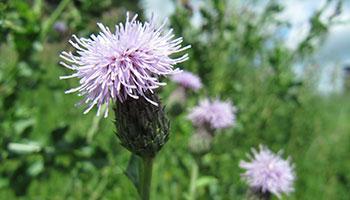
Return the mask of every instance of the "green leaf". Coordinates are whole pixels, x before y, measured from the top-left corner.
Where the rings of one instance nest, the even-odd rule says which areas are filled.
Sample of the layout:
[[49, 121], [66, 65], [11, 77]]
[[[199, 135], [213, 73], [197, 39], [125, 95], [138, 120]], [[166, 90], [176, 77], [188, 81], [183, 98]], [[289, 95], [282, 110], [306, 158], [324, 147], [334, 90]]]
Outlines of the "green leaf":
[[129, 161], [128, 166], [125, 172], [124, 172], [125, 174], [133, 184], [139, 193], [140, 193], [140, 167], [142, 166], [142, 162], [140, 158], [137, 155], [133, 154], [132, 154]]
[[213, 184], [216, 184], [217, 183], [217, 179], [215, 177], [209, 176], [202, 176], [204, 177], [200, 177], [198, 180], [197, 178], [196, 185], [197, 188], [202, 187]]
[[14, 123], [14, 127], [15, 133], [19, 135], [20, 134], [27, 128], [28, 128], [34, 125], [35, 124], [35, 120], [33, 118], [29, 118], [29, 119], [18, 120], [18, 121]]
[[8, 150], [14, 153], [23, 154], [35, 153], [40, 151], [41, 149], [40, 145], [39, 145], [35, 143], [29, 143], [25, 144], [19, 143], [9, 143], [8, 146]]
[[36, 176], [41, 173], [44, 169], [44, 164], [42, 160], [37, 160], [39, 161], [34, 162], [28, 169], [27, 171], [30, 176]]
[[9, 184], [9, 179], [1, 177], [0, 178], [0, 188], [6, 188]]

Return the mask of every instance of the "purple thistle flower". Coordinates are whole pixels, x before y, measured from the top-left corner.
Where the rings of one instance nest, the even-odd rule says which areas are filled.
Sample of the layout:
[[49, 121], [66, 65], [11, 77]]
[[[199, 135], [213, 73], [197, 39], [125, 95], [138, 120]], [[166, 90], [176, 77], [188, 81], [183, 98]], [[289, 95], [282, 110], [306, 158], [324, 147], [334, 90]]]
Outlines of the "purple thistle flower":
[[279, 198], [281, 198], [281, 193], [288, 194], [294, 190], [293, 185], [295, 178], [294, 167], [291, 163], [289, 158], [285, 160], [281, 158], [281, 151], [276, 154], [272, 153], [266, 146], [260, 146], [260, 151], [258, 152], [254, 149], [252, 149], [252, 158], [249, 154], [248, 158], [251, 160], [249, 162], [243, 161], [240, 162], [239, 166], [247, 171], [242, 174], [243, 179], [247, 182], [254, 191], [259, 191], [264, 193], [268, 192], [274, 194]]
[[190, 72], [186, 71], [183, 71], [180, 73], [172, 75], [171, 80], [183, 87], [187, 89], [191, 89], [195, 91], [196, 91], [202, 88], [202, 83], [199, 77], [196, 75]]
[[97, 36], [93, 34], [88, 38], [79, 38], [73, 34], [73, 40], [69, 41], [71, 45], [77, 49], [76, 54], [69, 52], [62, 52], [60, 57], [69, 63], [59, 62], [64, 66], [76, 72], [68, 76], [61, 76], [60, 79], [75, 78], [79, 79], [80, 86], [66, 91], [66, 93], [78, 92], [78, 95], [85, 97], [80, 104], [86, 103], [89, 107], [85, 110], [84, 114], [88, 113], [94, 106], [98, 107], [97, 115], [100, 115], [101, 106], [105, 104], [107, 108], [104, 116], [107, 117], [108, 113], [108, 106], [111, 101], [118, 101], [123, 102], [130, 97], [136, 99], [143, 97], [149, 102], [157, 106], [157, 103], [149, 99], [146, 95], [148, 93], [153, 93], [156, 88], [167, 84], [159, 81], [158, 77], [178, 73], [179, 69], [174, 69], [173, 65], [189, 59], [187, 54], [177, 58], [170, 58], [169, 55], [186, 50], [191, 46], [181, 47], [182, 38], [173, 39], [172, 28], [168, 31], [164, 32], [166, 21], [160, 26], [156, 27], [152, 18], [151, 22], [147, 22], [143, 23], [137, 20], [137, 14], [130, 21], [128, 12], [125, 24], [116, 25], [116, 31], [112, 33], [109, 28], [100, 23], [97, 24], [101, 30]]
[[208, 128], [214, 129], [218, 129], [227, 128], [234, 125], [235, 123], [235, 117], [236, 107], [232, 106], [231, 102], [227, 101], [224, 102], [217, 99], [218, 100], [211, 101], [207, 99], [200, 101], [199, 105], [193, 108], [190, 112], [188, 116], [188, 117], [192, 122], [195, 126], [200, 127], [205, 126], [209, 126]]

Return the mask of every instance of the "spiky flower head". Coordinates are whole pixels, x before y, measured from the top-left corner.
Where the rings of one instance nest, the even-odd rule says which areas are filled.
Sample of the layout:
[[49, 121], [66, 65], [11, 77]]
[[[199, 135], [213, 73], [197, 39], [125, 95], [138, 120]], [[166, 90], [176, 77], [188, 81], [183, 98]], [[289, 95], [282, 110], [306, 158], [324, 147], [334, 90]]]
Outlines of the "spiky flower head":
[[[76, 48], [76, 53], [68, 52], [62, 52], [60, 56], [67, 62], [59, 62], [64, 66], [74, 71], [72, 75], [59, 77], [62, 79], [71, 78], [76, 78], [80, 79], [78, 87], [66, 91], [66, 93], [78, 92], [80, 96], [84, 96], [82, 102], [88, 105], [84, 113], [89, 112], [94, 106], [98, 107], [97, 115], [99, 115], [102, 105], [106, 104], [108, 106], [111, 101], [116, 101], [123, 102], [130, 98], [137, 99], [142, 96], [150, 103], [157, 105], [157, 103], [148, 98], [146, 94], [151, 93], [159, 87], [166, 84], [159, 81], [159, 76], [165, 76], [179, 72], [179, 69], [174, 69], [174, 65], [188, 59], [188, 55], [186, 54], [176, 58], [170, 58], [172, 54], [177, 53], [189, 48], [191, 46], [181, 47], [182, 38], [175, 39], [171, 29], [165, 32], [165, 27], [166, 21], [158, 27], [154, 22], [153, 17], [150, 22], [143, 23], [137, 20], [137, 14], [130, 21], [129, 14], [127, 14], [125, 25], [121, 23], [115, 27], [115, 31], [111, 32], [109, 28], [100, 23], [97, 24], [101, 31], [96, 35], [92, 34], [89, 38], [79, 38], [73, 34], [73, 40], [69, 41], [72, 46]], [[108, 109], [106, 109], [105, 118], [108, 114]]]
[[275, 154], [266, 147], [261, 145], [259, 151], [252, 149], [252, 156], [253, 157], [249, 156], [250, 161], [241, 161], [239, 165], [242, 168], [246, 170], [242, 175], [243, 179], [247, 182], [254, 191], [265, 193], [270, 193], [275, 194], [279, 199], [282, 193], [288, 194], [294, 190], [293, 185], [295, 178], [294, 167], [291, 163], [290, 159], [284, 160], [281, 156], [281, 151]]
[[232, 104], [230, 101], [221, 101], [217, 99], [213, 101], [212, 101], [208, 99], [203, 99], [205, 100], [200, 101], [199, 105], [193, 108], [190, 112], [188, 116], [188, 117], [196, 127], [206, 126], [212, 129], [221, 129], [230, 127], [234, 125], [236, 119], [235, 115], [236, 109]]
[[172, 75], [171, 80], [183, 87], [187, 89], [192, 89], [190, 90], [196, 91], [202, 88], [202, 83], [199, 77], [196, 75], [190, 72], [186, 71], [183, 71], [180, 73]]

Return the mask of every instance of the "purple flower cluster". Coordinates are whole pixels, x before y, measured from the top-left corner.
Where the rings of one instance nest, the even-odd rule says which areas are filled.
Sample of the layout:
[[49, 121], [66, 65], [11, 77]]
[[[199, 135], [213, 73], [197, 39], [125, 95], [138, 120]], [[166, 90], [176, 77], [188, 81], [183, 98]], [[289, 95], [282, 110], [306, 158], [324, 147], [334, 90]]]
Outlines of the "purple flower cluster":
[[293, 185], [295, 178], [294, 168], [289, 159], [285, 160], [281, 158], [281, 152], [275, 154], [266, 147], [260, 145], [260, 150], [258, 153], [254, 148], [252, 151], [252, 156], [253, 157], [249, 156], [250, 160], [249, 162], [243, 161], [240, 162], [240, 167], [246, 170], [246, 172], [242, 174], [243, 179], [249, 184], [252, 189], [256, 191], [267, 192], [274, 194], [280, 199], [282, 193], [288, 194], [294, 190]]
[[183, 71], [180, 73], [172, 75], [171, 80], [183, 87], [187, 89], [190, 89], [196, 91], [202, 88], [202, 83], [199, 77], [196, 75], [190, 72], [186, 71]]
[[120, 23], [116, 28], [115, 32], [111, 32], [109, 28], [100, 23], [98, 25], [101, 31], [97, 36], [93, 34], [88, 38], [79, 38], [73, 34], [73, 40], [69, 41], [72, 46], [76, 48], [76, 53], [68, 52], [62, 52], [60, 56], [68, 63], [60, 62], [63, 66], [75, 71], [73, 74], [60, 77], [61, 79], [74, 78], [80, 79], [78, 87], [66, 91], [66, 93], [78, 92], [80, 96], [85, 97], [80, 104], [86, 103], [88, 106], [84, 113], [89, 112], [94, 106], [98, 107], [97, 115], [100, 115], [101, 106], [106, 104], [107, 108], [104, 114], [106, 118], [108, 114], [108, 106], [111, 101], [118, 101], [123, 102], [130, 97], [136, 99], [142, 97], [152, 104], [157, 105], [157, 103], [149, 99], [146, 94], [151, 93], [159, 87], [166, 84], [159, 81], [158, 77], [177, 73], [181, 70], [173, 68], [175, 64], [183, 62], [188, 59], [188, 54], [175, 58], [168, 57], [175, 53], [182, 52], [191, 46], [181, 47], [182, 38], [175, 39], [171, 29], [165, 32], [165, 21], [159, 28], [155, 25], [153, 20], [143, 23], [137, 20], [137, 14], [130, 21], [128, 13], [125, 24]]
[[198, 106], [193, 108], [189, 114], [188, 117], [192, 122], [195, 126], [199, 127], [204, 126], [208, 126], [212, 129], [218, 129], [227, 128], [234, 125], [235, 123], [235, 116], [236, 108], [228, 101], [224, 101], [224, 102], [217, 99], [213, 101], [211, 101], [207, 99], [205, 99], [200, 102]]

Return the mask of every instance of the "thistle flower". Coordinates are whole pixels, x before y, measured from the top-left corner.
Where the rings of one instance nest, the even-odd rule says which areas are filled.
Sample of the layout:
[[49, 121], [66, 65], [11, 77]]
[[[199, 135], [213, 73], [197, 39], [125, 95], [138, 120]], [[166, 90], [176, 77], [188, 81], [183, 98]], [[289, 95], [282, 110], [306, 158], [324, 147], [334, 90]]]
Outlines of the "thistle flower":
[[172, 74], [179, 73], [179, 69], [174, 69], [173, 65], [184, 61], [188, 59], [188, 54], [175, 58], [169, 58], [173, 54], [186, 50], [191, 46], [181, 47], [182, 38], [173, 39], [172, 28], [168, 31], [164, 31], [166, 22], [157, 28], [153, 19], [149, 22], [143, 23], [137, 20], [137, 14], [130, 21], [128, 13], [126, 19], [125, 25], [121, 23], [115, 27], [115, 32], [111, 32], [109, 28], [100, 23], [97, 24], [101, 31], [97, 36], [93, 34], [88, 38], [79, 38], [73, 34], [73, 40], [69, 41], [71, 45], [77, 49], [76, 53], [68, 52], [62, 52], [60, 56], [68, 63], [60, 62], [63, 66], [75, 71], [72, 75], [59, 77], [62, 79], [73, 78], [79, 78], [80, 86], [66, 91], [66, 93], [78, 92], [78, 95], [84, 97], [80, 104], [86, 103], [88, 106], [84, 113], [88, 113], [94, 106], [98, 107], [97, 115], [100, 115], [101, 106], [105, 104], [107, 108], [103, 116], [107, 117], [108, 113], [108, 106], [111, 101], [118, 101], [122, 103], [130, 98], [135, 99], [142, 97], [152, 104], [157, 106], [157, 103], [148, 98], [146, 94], [151, 94], [156, 89], [166, 84], [159, 81], [159, 76], [166, 76]]
[[247, 171], [242, 174], [243, 179], [249, 184], [253, 191], [265, 193], [270, 193], [275, 194], [280, 199], [282, 193], [288, 194], [294, 190], [293, 183], [295, 179], [294, 166], [291, 164], [290, 159], [285, 160], [281, 158], [281, 152], [275, 154], [266, 147], [260, 145], [260, 151], [258, 152], [254, 149], [252, 149], [252, 156], [254, 157], [249, 156], [250, 160], [249, 162], [243, 161], [240, 162], [239, 166]]
[[178, 84], [184, 88], [189, 89], [196, 91], [202, 88], [202, 83], [199, 77], [196, 75], [190, 72], [186, 71], [183, 71], [180, 73], [172, 75], [171, 80]]
[[228, 101], [221, 101], [217, 99], [213, 101], [211, 101], [207, 99], [205, 99], [200, 102], [198, 106], [193, 108], [190, 112], [188, 116], [188, 117], [192, 122], [195, 126], [199, 127], [204, 126], [208, 126], [208, 128], [215, 129], [213, 130], [218, 129], [227, 128], [234, 125], [235, 123], [235, 116], [236, 108]]

